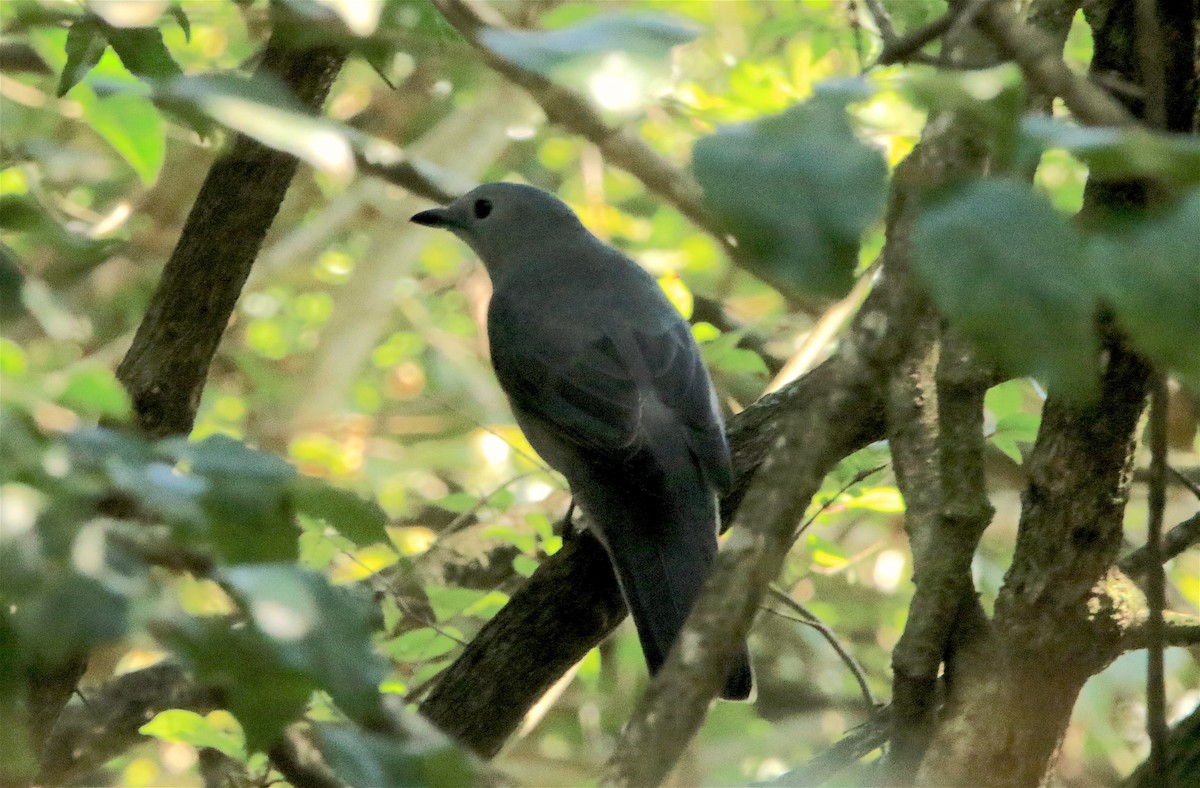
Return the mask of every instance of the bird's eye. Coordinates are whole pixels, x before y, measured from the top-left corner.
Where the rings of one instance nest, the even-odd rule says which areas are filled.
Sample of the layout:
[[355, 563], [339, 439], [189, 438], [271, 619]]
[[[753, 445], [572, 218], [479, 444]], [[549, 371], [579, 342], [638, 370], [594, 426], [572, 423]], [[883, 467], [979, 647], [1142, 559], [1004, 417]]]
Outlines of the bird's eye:
[[492, 212], [493, 206], [491, 201], [486, 199], [477, 199], [473, 206], [473, 212], [476, 219], [484, 219]]

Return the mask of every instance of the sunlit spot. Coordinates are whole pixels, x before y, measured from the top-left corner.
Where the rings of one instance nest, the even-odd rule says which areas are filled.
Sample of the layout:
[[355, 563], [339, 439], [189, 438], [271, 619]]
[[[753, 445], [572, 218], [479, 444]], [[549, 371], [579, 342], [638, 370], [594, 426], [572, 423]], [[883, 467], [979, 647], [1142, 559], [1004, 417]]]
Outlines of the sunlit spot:
[[901, 581], [906, 564], [906, 559], [900, 551], [888, 549], [881, 552], [876, 558], [872, 578], [875, 586], [885, 593], [892, 593], [896, 591]]
[[642, 95], [642, 75], [629, 58], [623, 53], [615, 52], [607, 55], [596, 72], [590, 78], [588, 84], [595, 101], [604, 109], [615, 112], [626, 113], [636, 110], [641, 103]]
[[312, 621], [295, 609], [274, 600], [264, 599], [254, 601], [252, 605], [252, 614], [257, 625], [268, 635], [279, 640], [298, 640], [306, 636], [311, 629]]
[[477, 448], [487, 464], [494, 467], [503, 465], [508, 462], [511, 452], [511, 447], [502, 437], [490, 432], [480, 432], [477, 438]]

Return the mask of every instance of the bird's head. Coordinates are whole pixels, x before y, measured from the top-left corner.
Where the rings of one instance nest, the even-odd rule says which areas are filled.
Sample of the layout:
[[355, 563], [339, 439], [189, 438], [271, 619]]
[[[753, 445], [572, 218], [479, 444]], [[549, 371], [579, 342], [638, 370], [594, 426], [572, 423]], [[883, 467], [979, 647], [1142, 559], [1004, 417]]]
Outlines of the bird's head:
[[449, 230], [470, 246], [477, 253], [493, 276], [515, 265], [525, 264], [549, 244], [559, 244], [586, 230], [569, 207], [553, 194], [532, 186], [510, 183], [489, 183], [477, 187], [445, 207], [423, 211], [410, 218], [414, 223]]

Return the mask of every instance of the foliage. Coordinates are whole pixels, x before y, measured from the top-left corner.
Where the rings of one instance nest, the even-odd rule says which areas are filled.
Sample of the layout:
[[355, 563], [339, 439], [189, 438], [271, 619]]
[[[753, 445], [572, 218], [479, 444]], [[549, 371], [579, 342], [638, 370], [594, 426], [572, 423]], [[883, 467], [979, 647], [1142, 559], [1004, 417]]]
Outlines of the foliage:
[[[221, 712], [163, 711], [141, 729], [158, 743], [111, 761], [97, 784], [198, 784], [194, 750], [210, 747], [243, 764], [259, 785], [276, 778], [262, 754], [290, 723], [308, 719], [325, 760], [348, 784], [462, 784], [476, 773], [460, 751], [418, 726], [403, 747], [381, 735], [397, 697], [415, 700], [544, 557], [559, 550], [567, 494], [522, 439], [492, 379], [479, 329], [487, 285], [455, 240], [406, 230], [414, 200], [355, 171], [368, 148], [401, 155], [439, 149], [423, 136], [435, 127], [455, 154], [493, 134], [502, 150], [465, 180], [524, 179], [560, 193], [595, 232], [643, 263], [688, 316], [701, 300], [717, 303], [741, 325], [694, 325], [724, 402], [739, 410], [759, 395], [775, 361], [790, 356], [815, 321], [723, 258], [720, 245], [586, 143], [512, 103], [481, 122], [466, 113], [491, 101], [498, 83], [424, 1], [162, 2], [156, 16], [128, 26], [102, 5], [11, 0], [0, 5], [5, 35], [34, 49], [50, 73], [5, 74], [0, 99], [6, 127], [0, 171], [0, 504], [1, 780], [26, 780], [36, 771], [26, 698], [30, 679], [94, 651], [92, 682], [166, 657], [225, 693]], [[496, 33], [487, 43], [505, 58], [578, 88], [699, 182], [706, 204], [744, 253], [822, 303], [845, 294], [879, 247], [888, 170], [912, 148], [925, 113], [967, 112], [1000, 164], [993, 176], [927, 196], [914, 241], [914, 263], [943, 315], [1012, 377], [988, 392], [986, 428], [995, 463], [1011, 469], [1037, 434], [1044, 385], [1090, 397], [1103, 361], [1096, 318], [1111, 318], [1139, 349], [1194, 391], [1200, 390], [1199, 154], [1196, 139], [1027, 119], [1017, 75], [1000, 70], [946, 75], [906, 67], [858, 75], [879, 42], [857, 46], [842, 3], [634, 2], [629, 16], [611, 16], [603, 3], [566, 3], [542, 16], [543, 33]], [[150, 443], [131, 432], [129, 402], [111, 373], [137, 325], [205, 170], [236, 131], [305, 161], [217, 354], [193, 436]], [[780, 582], [848, 644], [882, 697], [912, 588], [894, 478], [877, 445], [844, 460], [826, 480]], [[820, 636], [777, 613], [761, 616], [750, 641], [761, 683], [758, 706], [719, 705], [701, 733], [694, 781], [724, 785], [769, 778], [816, 753], [863, 717], [856, 682]], [[592, 780], [646, 679], [636, 640], [627, 629], [586, 657], [556, 703], [499, 760], [500, 767], [531, 785]], [[1080, 699], [1088, 718], [1068, 739], [1063, 778], [1074, 785], [1110, 781], [1132, 769], [1144, 744], [1126, 723], [1139, 679], [1120, 662]], [[320, 118], [304, 114], [282, 86], [241, 74], [272, 28], [302, 41], [340, 42], [355, 51]], [[1163, 196], [1154, 211], [1073, 224], [1064, 206], [1076, 207], [1088, 169], [1099, 176], [1156, 178]], [[1001, 511], [977, 558], [978, 583], [990, 605], [1012, 553], [1011, 489], [993, 490]], [[897, 24], [910, 29], [940, 13], [940, 3], [896, 3]], [[1195, 664], [1171, 663], [1171, 697], [1195, 690]], [[1200, 605], [1200, 585], [1180, 566], [1171, 575], [1185, 604]], [[458, 155], [430, 155], [436, 168], [456, 169]]]

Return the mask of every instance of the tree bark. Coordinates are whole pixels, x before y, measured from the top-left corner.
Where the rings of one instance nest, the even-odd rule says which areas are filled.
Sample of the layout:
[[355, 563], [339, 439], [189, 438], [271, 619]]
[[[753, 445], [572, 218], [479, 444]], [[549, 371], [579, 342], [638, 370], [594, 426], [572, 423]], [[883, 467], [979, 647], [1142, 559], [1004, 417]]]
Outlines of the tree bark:
[[[214, 163], [200, 191], [131, 346], [116, 374], [131, 396], [137, 427], [149, 438], [190, 433], [211, 362], [254, 261], [296, 171], [298, 159], [238, 134], [229, 151]], [[344, 52], [332, 48], [293, 50], [277, 35], [267, 45], [255, 76], [268, 77], [287, 86], [304, 107], [319, 110], [346, 57]]]

